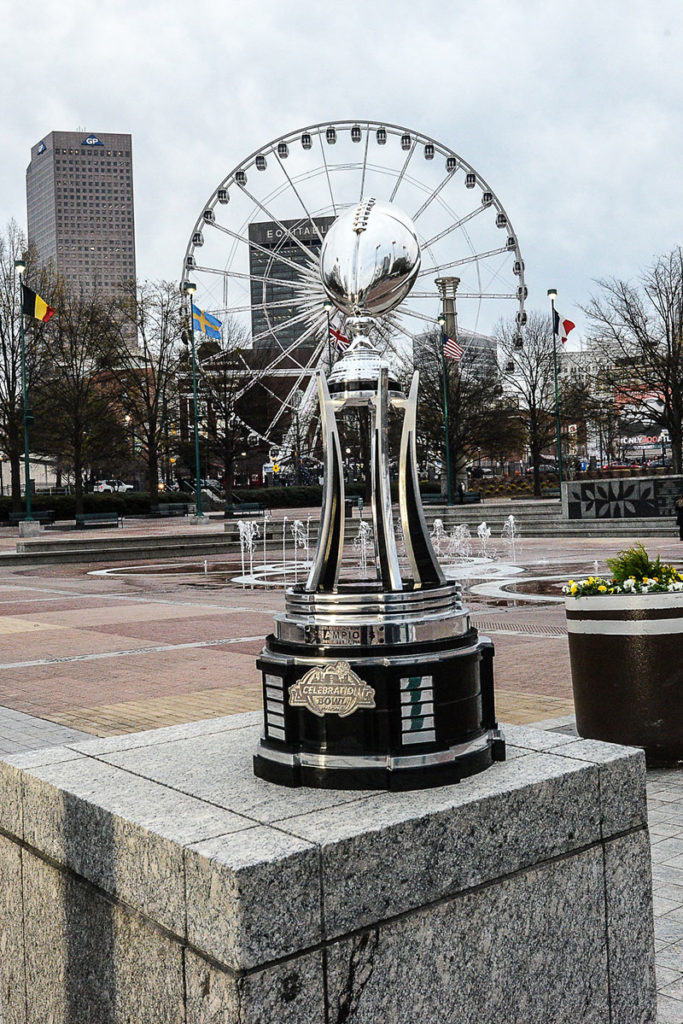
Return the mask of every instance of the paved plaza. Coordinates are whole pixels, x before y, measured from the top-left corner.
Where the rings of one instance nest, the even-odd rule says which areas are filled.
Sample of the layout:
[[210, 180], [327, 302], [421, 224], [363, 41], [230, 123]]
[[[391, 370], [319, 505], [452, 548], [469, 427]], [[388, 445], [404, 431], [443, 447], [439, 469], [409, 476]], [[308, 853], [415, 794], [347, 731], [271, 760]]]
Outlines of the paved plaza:
[[[282, 587], [246, 589], [232, 581], [241, 569], [239, 552], [189, 559], [138, 562], [132, 567], [107, 561], [106, 550], [114, 535], [101, 530], [93, 541], [102, 553], [97, 561], [63, 564], [17, 564], [1, 555], [15, 551], [16, 531], [6, 530], [0, 542], [0, 755], [71, 742], [89, 736], [111, 736], [259, 709], [261, 700], [255, 660], [276, 613], [284, 608]], [[500, 721], [521, 724], [542, 722], [544, 728], [571, 731], [573, 710], [564, 611], [559, 589], [563, 580], [605, 569], [604, 559], [629, 543], [623, 539], [521, 539], [513, 553], [499, 538], [492, 568], [471, 570], [466, 599], [477, 627], [494, 639], [497, 708]], [[648, 801], [654, 877], [660, 1024], [683, 1024], [683, 771], [657, 771], [648, 773]], [[683, 546], [671, 537], [647, 540], [648, 551], [681, 565]], [[155, 524], [154, 533], [193, 531], [190, 525]], [[200, 528], [222, 533], [222, 521]]]

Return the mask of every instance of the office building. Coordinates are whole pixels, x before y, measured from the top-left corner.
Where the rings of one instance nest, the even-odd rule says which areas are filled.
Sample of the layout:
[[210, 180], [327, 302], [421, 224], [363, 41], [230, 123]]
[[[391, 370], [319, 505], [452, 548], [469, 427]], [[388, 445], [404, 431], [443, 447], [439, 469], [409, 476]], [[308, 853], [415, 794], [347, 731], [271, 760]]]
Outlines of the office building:
[[132, 160], [132, 141], [130, 134], [75, 132], [54, 132], [48, 134], [33, 147], [26, 177], [27, 187], [28, 241], [37, 251], [41, 264], [51, 264], [67, 286], [96, 291], [104, 297], [114, 296], [121, 282], [136, 277]]
[[[296, 293], [285, 284], [277, 283], [297, 280], [298, 273], [291, 263], [303, 268], [311, 265], [300, 245], [318, 255], [321, 247], [320, 235], [324, 237], [335, 218], [328, 216], [314, 218], [314, 223], [307, 219], [283, 221], [279, 224], [272, 222], [254, 222], [249, 225], [249, 253], [251, 281], [252, 333], [255, 350], [273, 348], [276, 352], [290, 347], [307, 328], [307, 323], [286, 324], [300, 311], [295, 301]], [[309, 338], [307, 347], [312, 350], [316, 340]], [[265, 312], [263, 302], [274, 305]], [[277, 336], [277, 342], [272, 333], [273, 327]]]

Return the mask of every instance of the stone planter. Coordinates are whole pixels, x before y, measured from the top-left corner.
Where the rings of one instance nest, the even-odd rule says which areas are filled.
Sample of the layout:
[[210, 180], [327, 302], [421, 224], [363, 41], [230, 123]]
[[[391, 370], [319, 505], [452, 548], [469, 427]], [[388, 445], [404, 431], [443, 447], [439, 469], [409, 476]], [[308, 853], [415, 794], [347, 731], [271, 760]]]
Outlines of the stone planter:
[[649, 764], [668, 764], [683, 761], [683, 592], [668, 594], [565, 598], [572, 680], [578, 733], [583, 737], [643, 747]]

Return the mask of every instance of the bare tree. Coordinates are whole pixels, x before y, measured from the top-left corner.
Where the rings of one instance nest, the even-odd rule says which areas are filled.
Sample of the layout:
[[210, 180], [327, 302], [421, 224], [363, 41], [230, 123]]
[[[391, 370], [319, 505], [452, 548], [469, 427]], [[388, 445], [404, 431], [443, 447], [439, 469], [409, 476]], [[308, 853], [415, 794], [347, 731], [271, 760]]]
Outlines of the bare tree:
[[[461, 361], [446, 359], [446, 376], [448, 407], [450, 461], [456, 478], [463, 477], [467, 460], [480, 445], [484, 427], [498, 406], [502, 393], [495, 360], [490, 352], [472, 346], [467, 348]], [[433, 451], [443, 452], [444, 426], [445, 419], [444, 412], [442, 345], [442, 334], [437, 331], [424, 336], [418, 349], [414, 354], [415, 365], [420, 371], [420, 387], [418, 411], [418, 430]]]
[[237, 455], [246, 444], [249, 431], [242, 417], [246, 411], [240, 401], [241, 393], [252, 376], [258, 372], [258, 367], [253, 364], [256, 355], [248, 345], [247, 331], [234, 319], [226, 317], [223, 321], [221, 340], [205, 340], [198, 349], [197, 371], [198, 377], [198, 392], [206, 406], [207, 426], [211, 449], [223, 466], [226, 490], [231, 489]]
[[[122, 408], [130, 419], [131, 434], [139, 439], [141, 454], [147, 466], [148, 487], [151, 498], [155, 500], [158, 492], [159, 457], [165, 441], [169, 417], [177, 403], [177, 390], [181, 337], [184, 325], [184, 316], [176, 285], [164, 281], [125, 286], [119, 310], [121, 328], [117, 348], [112, 361], [112, 374], [119, 384]], [[135, 337], [138, 344], [130, 344]]]
[[[533, 312], [528, 317], [523, 340], [523, 346], [519, 347], [519, 329], [515, 322], [501, 322], [497, 334], [500, 371], [504, 374], [507, 392], [517, 399], [519, 417], [524, 428], [533, 470], [534, 495], [540, 496], [541, 492], [540, 468], [542, 452], [552, 444], [556, 431], [554, 415], [555, 409], [555, 394], [553, 344], [552, 330], [549, 317]], [[558, 368], [563, 354], [558, 351]]]
[[36, 417], [36, 450], [65, 458], [73, 467], [77, 513], [83, 510], [84, 475], [89, 463], [110, 457], [122, 435], [119, 392], [111, 373], [120, 329], [116, 319], [116, 310], [113, 302], [101, 300], [94, 294], [83, 291], [74, 295], [61, 286], [56, 293], [54, 301], [57, 312], [50, 322], [49, 342], [45, 345], [41, 373], [34, 386]]
[[668, 430], [672, 446], [673, 472], [681, 473], [683, 432], [683, 251], [680, 246], [656, 259], [653, 265], [642, 272], [637, 284], [613, 278], [599, 281], [601, 295], [592, 297], [584, 311], [590, 320], [593, 343], [602, 355], [600, 373], [603, 384], [611, 388], [615, 398], [648, 416], [650, 421]]
[[[21, 507], [21, 464], [24, 447], [22, 386], [21, 381], [21, 331], [22, 299], [18, 276], [14, 265], [16, 260], [23, 259], [26, 264], [25, 281], [45, 297], [51, 290], [47, 272], [39, 272], [33, 253], [26, 250], [26, 240], [15, 221], [10, 221], [0, 239], [0, 446], [9, 459], [13, 511], [19, 511]], [[43, 333], [52, 329], [36, 320], [26, 324], [25, 338], [27, 389], [30, 394], [36, 374]]]

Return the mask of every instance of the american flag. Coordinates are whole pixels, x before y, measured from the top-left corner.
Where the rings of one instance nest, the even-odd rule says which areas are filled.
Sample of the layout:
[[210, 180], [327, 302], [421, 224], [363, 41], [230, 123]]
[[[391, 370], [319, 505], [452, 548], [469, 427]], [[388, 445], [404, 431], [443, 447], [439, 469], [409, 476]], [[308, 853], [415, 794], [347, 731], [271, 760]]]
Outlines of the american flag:
[[348, 338], [341, 333], [341, 331], [330, 326], [330, 334], [334, 337], [336, 350], [343, 353], [348, 347], [350, 343]]
[[443, 335], [444, 355], [445, 357], [454, 359], [458, 362], [460, 361], [464, 353], [464, 348], [454, 339]]

